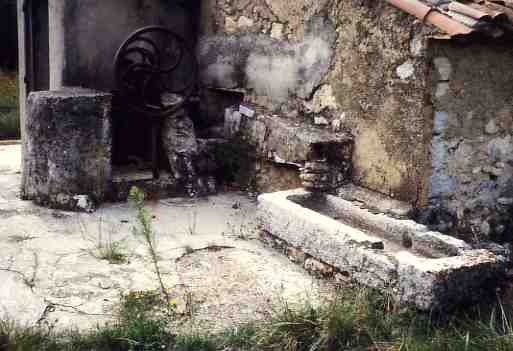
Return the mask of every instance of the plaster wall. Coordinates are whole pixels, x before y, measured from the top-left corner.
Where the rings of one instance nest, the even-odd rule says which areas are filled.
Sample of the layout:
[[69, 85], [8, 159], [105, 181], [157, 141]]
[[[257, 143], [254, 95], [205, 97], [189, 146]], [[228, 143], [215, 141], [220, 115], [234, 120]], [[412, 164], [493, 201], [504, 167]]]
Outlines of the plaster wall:
[[245, 90], [247, 101], [261, 105], [285, 117], [306, 125], [315, 124], [333, 132], [348, 129], [355, 135], [354, 182], [369, 188], [418, 205], [427, 204], [427, 181], [430, 167], [429, 152], [432, 118], [431, 103], [429, 99], [428, 65], [425, 56], [426, 43], [423, 39], [422, 26], [409, 16], [380, 1], [304, 0], [291, 2], [282, 0], [221, 0], [216, 3], [210, 2], [201, 26], [203, 30], [198, 51], [203, 86]]
[[343, 122], [348, 124], [355, 135], [354, 182], [361, 185], [410, 202], [421, 207], [426, 201], [426, 176], [429, 172], [429, 142], [432, 113], [429, 99], [426, 55], [423, 27], [412, 18], [381, 1], [340, 1], [335, 15], [339, 20], [339, 37], [334, 68], [328, 77], [333, 89]]
[[51, 16], [50, 20], [51, 34], [51, 66], [52, 88], [56, 89], [62, 86], [79, 86], [107, 91], [115, 89], [113, 62], [116, 51], [126, 38], [134, 31], [148, 25], [164, 25], [174, 30], [189, 40], [194, 41], [196, 30], [195, 17], [191, 15], [191, 3], [174, 2], [155, 0], [111, 0], [107, 1], [97, 0], [50, 0]]

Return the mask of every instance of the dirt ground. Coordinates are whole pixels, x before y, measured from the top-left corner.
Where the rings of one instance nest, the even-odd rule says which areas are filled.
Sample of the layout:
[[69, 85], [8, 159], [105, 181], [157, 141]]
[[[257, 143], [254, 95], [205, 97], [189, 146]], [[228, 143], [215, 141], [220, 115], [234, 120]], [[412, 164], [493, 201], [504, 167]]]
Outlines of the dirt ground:
[[[133, 235], [134, 213], [126, 203], [105, 204], [95, 214], [79, 214], [45, 209], [18, 198], [20, 179], [20, 145], [0, 145], [0, 318], [9, 318], [23, 324], [48, 322], [59, 328], [87, 328], [113, 320], [121, 295], [131, 292], [156, 290], [159, 286], [144, 241]], [[159, 260], [165, 284], [177, 299], [179, 311], [187, 309], [190, 315], [183, 325], [214, 330], [265, 317], [284, 300], [290, 303], [301, 303], [306, 299], [314, 302], [327, 298], [333, 288], [313, 278], [282, 255], [262, 245], [256, 238], [255, 219], [256, 203], [242, 194], [228, 193], [201, 199], [167, 199], [146, 204], [153, 214]], [[113, 264], [102, 258], [98, 246], [114, 243], [126, 262], [119, 264]]]

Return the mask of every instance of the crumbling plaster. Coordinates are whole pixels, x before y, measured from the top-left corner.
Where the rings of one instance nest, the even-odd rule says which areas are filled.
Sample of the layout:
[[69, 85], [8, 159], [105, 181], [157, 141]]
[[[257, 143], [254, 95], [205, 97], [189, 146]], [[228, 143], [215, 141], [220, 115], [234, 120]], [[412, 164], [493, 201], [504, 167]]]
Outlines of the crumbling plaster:
[[344, 1], [339, 3], [336, 17], [340, 19], [339, 36], [334, 67], [328, 78], [332, 83], [342, 111], [355, 136], [354, 174], [355, 182], [398, 198], [412, 202], [416, 205], [423, 205], [426, 201], [426, 173], [429, 173], [429, 142], [432, 114], [429, 102], [426, 53], [421, 24], [413, 22], [411, 18], [380, 2]]
[[199, 48], [199, 57], [204, 85], [234, 89], [244, 89], [248, 100], [275, 110], [288, 117], [336, 131], [347, 128], [355, 134], [354, 181], [364, 186], [419, 205], [427, 204], [427, 187], [432, 111], [429, 99], [428, 65], [424, 56], [426, 44], [421, 33], [423, 26], [408, 16], [381, 2], [371, 1], [303, 0], [294, 2], [279, 0], [270, 1], [221, 0], [210, 3]]

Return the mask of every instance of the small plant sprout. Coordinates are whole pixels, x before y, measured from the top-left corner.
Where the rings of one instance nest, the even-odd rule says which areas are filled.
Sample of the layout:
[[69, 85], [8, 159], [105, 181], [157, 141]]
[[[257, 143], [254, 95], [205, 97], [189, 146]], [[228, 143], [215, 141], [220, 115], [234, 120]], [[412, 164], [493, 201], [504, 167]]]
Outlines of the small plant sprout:
[[136, 215], [137, 223], [133, 228], [133, 234], [137, 237], [142, 237], [146, 245], [160, 288], [162, 297], [166, 302], [169, 314], [174, 314], [174, 307], [171, 302], [173, 301], [169, 292], [166, 288], [163, 280], [161, 271], [158, 262], [159, 260], [157, 252], [156, 240], [155, 233], [152, 226], [152, 214], [145, 206], [145, 195], [143, 191], [136, 187], [132, 187], [129, 193], [128, 199], [130, 206], [136, 210]]
[[94, 248], [90, 252], [92, 256], [102, 260], [105, 260], [112, 264], [122, 264], [128, 262], [128, 257], [124, 250], [124, 245], [123, 240], [112, 240], [116, 230], [113, 224], [107, 229], [105, 229], [105, 225], [103, 220], [101, 217], [98, 221], [97, 234], [94, 238], [88, 235], [88, 230], [85, 224], [81, 221], [80, 224], [83, 235], [86, 239], [95, 243]]

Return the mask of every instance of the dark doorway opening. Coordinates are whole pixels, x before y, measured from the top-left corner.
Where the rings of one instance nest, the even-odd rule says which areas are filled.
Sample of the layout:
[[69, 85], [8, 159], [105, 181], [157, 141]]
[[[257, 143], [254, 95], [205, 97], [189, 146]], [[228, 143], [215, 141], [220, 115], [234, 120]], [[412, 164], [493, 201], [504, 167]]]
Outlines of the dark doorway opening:
[[48, 0], [27, 0], [23, 8], [25, 20], [26, 63], [26, 73], [25, 82], [27, 86], [27, 93], [35, 91], [49, 90], [50, 83], [49, 72], [50, 74], [49, 63], [49, 17]]
[[[113, 169], [114, 175], [136, 174], [151, 177], [152, 163], [152, 141], [155, 136], [152, 131], [152, 122], [150, 117], [127, 107], [126, 102], [119, 98], [119, 91], [115, 90], [114, 94], [113, 109], [113, 127], [112, 131], [113, 137]], [[200, 0], [195, 0], [183, 1], [161, 2], [162, 13], [169, 14], [166, 18], [155, 17], [143, 15], [137, 25], [145, 27], [159, 25], [172, 31], [183, 39], [190, 51], [194, 54], [198, 40], [200, 12]], [[184, 107], [191, 118], [195, 120], [198, 109], [197, 91], [194, 91]], [[158, 142], [159, 167], [163, 171], [170, 171], [170, 165], [158, 135]], [[175, 72], [177, 78], [184, 72]], [[133, 28], [134, 32], [142, 27]], [[184, 82], [189, 77], [184, 77]], [[121, 42], [115, 46], [121, 46]]]
[[0, 2], [0, 35], [2, 39], [0, 42], [0, 140], [10, 140], [19, 139], [20, 135], [20, 126], [18, 106], [18, 41], [17, 18], [17, 7], [16, 0], [4, 0]]
[[17, 43], [17, 7], [16, 0], [4, 0], [0, 2], [0, 34], [2, 39], [0, 42], [0, 66], [3, 70], [14, 71], [17, 69], [17, 60], [18, 56]]

